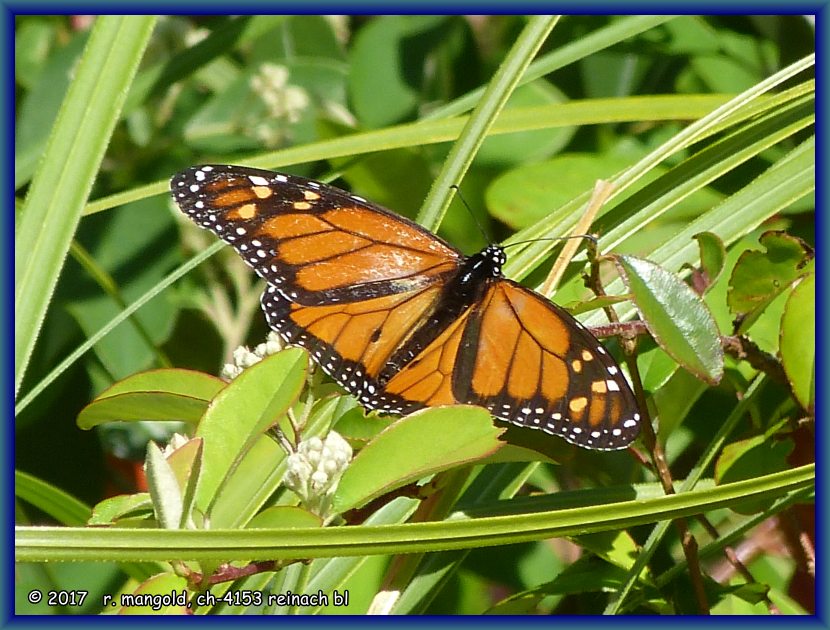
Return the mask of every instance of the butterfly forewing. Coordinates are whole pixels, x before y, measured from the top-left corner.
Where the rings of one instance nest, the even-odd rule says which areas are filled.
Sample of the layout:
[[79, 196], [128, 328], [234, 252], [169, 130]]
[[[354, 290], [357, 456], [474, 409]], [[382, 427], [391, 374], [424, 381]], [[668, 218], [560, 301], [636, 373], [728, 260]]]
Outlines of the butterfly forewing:
[[583, 326], [545, 298], [501, 276], [502, 249], [492, 246], [477, 256], [486, 264], [479, 266], [477, 257], [465, 258], [458, 250], [416, 224], [366, 200], [313, 180], [243, 167], [210, 165], [189, 168], [171, 179], [174, 200], [191, 219], [229, 243], [268, 284], [261, 300], [267, 321], [287, 342], [305, 347], [321, 367], [368, 408], [404, 414], [429, 406], [462, 403], [482, 405], [500, 420], [552, 433], [585, 448], [608, 450], [626, 447], [637, 435], [640, 420], [633, 394], [615, 361]]
[[233, 246], [246, 262], [271, 285], [281, 287], [289, 299], [305, 303], [330, 300], [329, 292], [341, 300], [358, 300], [370, 295], [404, 291], [440, 280], [440, 274], [453, 271], [462, 257], [458, 251], [414, 223], [333, 187], [299, 177], [243, 167], [209, 165], [187, 169], [173, 178], [171, 188], [175, 200], [189, 217]]

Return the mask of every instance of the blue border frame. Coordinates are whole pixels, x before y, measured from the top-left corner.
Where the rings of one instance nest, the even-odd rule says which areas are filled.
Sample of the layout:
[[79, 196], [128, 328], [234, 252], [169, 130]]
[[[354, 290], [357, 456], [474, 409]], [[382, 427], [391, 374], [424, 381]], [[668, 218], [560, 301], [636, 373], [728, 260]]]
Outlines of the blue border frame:
[[[827, 466], [822, 454], [828, 454], [828, 428], [826, 424], [826, 395], [827, 390], [825, 365], [822, 360], [829, 352], [825, 330], [821, 324], [827, 321], [827, 258], [824, 248], [828, 242], [827, 229], [828, 191], [827, 181], [823, 176], [826, 172], [826, 151], [828, 144], [828, 127], [823, 115], [827, 102], [828, 73], [830, 68], [827, 63], [827, 42], [822, 38], [828, 34], [828, 16], [827, 5], [823, 4], [816, 16], [816, 57], [817, 103], [816, 132], [817, 140], [816, 163], [816, 192], [817, 210], [815, 219], [816, 237], [816, 288], [816, 344], [817, 348], [816, 375], [816, 421], [815, 425], [816, 445], [816, 499], [815, 522], [816, 532], [826, 532], [828, 503], [826, 494]], [[815, 545], [816, 561], [816, 619], [828, 625], [828, 614], [826, 568], [830, 559], [825, 538], [816, 535]], [[817, 570], [820, 564], [825, 571]]]
[[[233, 4], [234, 13], [377, 13], [392, 12], [402, 14], [471, 12], [501, 14], [557, 12], [575, 14], [635, 13], [778, 14], [815, 14], [818, 94], [818, 113], [824, 112], [828, 67], [825, 63], [828, 1], [794, 3], [733, 1], [728, 3], [686, 2], [675, 4], [648, 2], [629, 3], [588, 1], [563, 3], [528, 0], [520, 3], [456, 1], [450, 4], [436, 0], [391, 4], [377, 0], [358, 2], [257, 2], [249, 0]], [[225, 12], [229, 6], [181, 0], [174, 6], [158, 0], [125, 3], [114, 6], [101, 2], [5, 2], [0, 1], [0, 11], [5, 38], [4, 83], [7, 91], [4, 133], [7, 167], [2, 171], [7, 208], [14, 208], [14, 21], [16, 15], [112, 12], [116, 7], [118, 13], [216, 14]], [[7, 412], [3, 455], [5, 464], [0, 481], [7, 520], [6, 541], [2, 553], [3, 594], [12, 596], [0, 599], [0, 623], [31, 626], [47, 623], [85, 624], [94, 623], [91, 617], [13, 617], [14, 561], [14, 377], [13, 352], [14, 322], [7, 308], [0, 317], [7, 337], [4, 386]], [[827, 126], [821, 114], [816, 123], [818, 140], [817, 161], [818, 170], [816, 227], [818, 292], [816, 306], [818, 322], [825, 322], [827, 261], [822, 248], [826, 242], [827, 221], [822, 211], [827, 209], [827, 187], [822, 176], [825, 172], [824, 150], [827, 145]], [[782, 623], [827, 627], [827, 602], [824, 597], [826, 584], [823, 571], [817, 570], [816, 616], [811, 618], [751, 618], [753, 624]], [[13, 212], [3, 212], [3, 233], [6, 240], [2, 286], [8, 304], [13, 301], [13, 275], [14, 221]], [[825, 372], [823, 362], [817, 364], [816, 433], [819, 452], [827, 453], [827, 430], [823, 424], [825, 413]], [[827, 503], [824, 499], [826, 468], [822, 457], [817, 457], [817, 492], [816, 531], [825, 532]], [[568, 617], [542, 618], [522, 617], [522, 623], [586, 627], [604, 624], [605, 620]], [[387, 620], [359, 618], [358, 623], [405, 624], [436, 623], [437, 619], [399, 618]], [[741, 617], [726, 620], [673, 618], [671, 622], [689, 625], [743, 623]], [[816, 558], [818, 567], [827, 567], [827, 549], [823, 539], [816, 536]], [[817, 325], [816, 334], [820, 358], [829, 354], [824, 329]], [[642, 623], [648, 618], [615, 618], [607, 623], [619, 624]], [[304, 617], [300, 623], [311, 626], [328, 625], [329, 621]], [[504, 620], [475, 618], [473, 623], [504, 624]], [[269, 618], [250, 618], [251, 623], [275, 623]], [[112, 617], [94, 617], [102, 623], [112, 624]], [[201, 618], [207, 623], [221, 623], [220, 618]], [[175, 618], [174, 624], [188, 623], [186, 618]], [[153, 624], [167, 623], [166, 619], [154, 618]], [[470, 623], [453, 617], [452, 623]], [[118, 623], [131, 623], [122, 616]]]

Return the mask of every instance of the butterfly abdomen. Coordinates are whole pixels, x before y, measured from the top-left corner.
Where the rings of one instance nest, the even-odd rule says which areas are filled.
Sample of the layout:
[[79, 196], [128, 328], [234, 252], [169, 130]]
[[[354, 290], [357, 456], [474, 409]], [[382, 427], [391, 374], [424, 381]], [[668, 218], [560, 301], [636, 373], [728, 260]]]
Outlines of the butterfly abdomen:
[[455, 272], [448, 276], [432, 311], [426, 314], [421, 322], [413, 331], [409, 338], [390, 359], [378, 378], [380, 383], [384, 384], [395, 375], [401, 366], [410, 363], [468, 310], [478, 304], [487, 288], [489, 281], [502, 277], [501, 269], [505, 261], [504, 251], [500, 246], [491, 245], [479, 253], [464, 259]]

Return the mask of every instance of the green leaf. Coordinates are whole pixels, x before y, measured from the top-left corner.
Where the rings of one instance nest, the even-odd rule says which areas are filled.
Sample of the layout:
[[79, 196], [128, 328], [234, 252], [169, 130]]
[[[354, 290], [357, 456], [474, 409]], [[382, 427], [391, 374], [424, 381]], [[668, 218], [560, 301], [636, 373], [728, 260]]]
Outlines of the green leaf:
[[706, 305], [698, 295], [676, 275], [649, 261], [631, 256], [618, 255], [614, 259], [630, 290], [637, 307], [650, 332], [659, 345], [682, 366], [706, 382], [713, 384], [719, 383], [723, 373], [723, 356], [718, 329]]
[[[243, 527], [257, 514], [280, 487], [286, 468], [287, 453], [268, 434], [259, 436], [240, 458], [235, 463], [229, 476], [225, 479], [208, 515], [212, 528], [224, 527], [231, 528]], [[338, 396], [320, 400], [314, 405], [303, 429], [303, 437], [319, 436], [327, 432], [337, 414], [355, 402], [348, 397]], [[285, 434], [290, 435], [290, 428], [284, 415], [279, 422]], [[296, 502], [292, 494], [288, 500]]]
[[707, 391], [707, 385], [688, 371], [675, 369], [668, 380], [658, 389], [654, 393], [653, 397], [655, 408], [660, 410], [660, 433], [659, 437], [664, 444], [667, 440], [689, 415], [698, 399]]
[[630, 159], [610, 155], [576, 154], [559, 155], [543, 162], [523, 164], [499, 176], [488, 188], [486, 194], [487, 207], [494, 217], [516, 229], [525, 228], [550, 215], [554, 211], [581, 194], [592, 189], [596, 180], [609, 178], [629, 165]]
[[775, 55], [773, 43], [749, 34], [739, 34], [734, 32], [718, 31], [717, 36], [718, 48], [716, 54], [695, 56], [690, 62], [697, 75], [712, 91], [719, 92], [739, 91], [749, 88], [768, 75], [766, 64], [771, 62]]
[[705, 285], [707, 288], [716, 282], [724, 268], [726, 256], [726, 252], [725, 247], [721, 239], [716, 235], [710, 232], [701, 232], [693, 236], [698, 242], [700, 249], [700, 254], [701, 268]]
[[812, 413], [815, 405], [816, 304], [815, 297], [815, 274], [811, 273], [800, 280], [789, 296], [781, 322], [780, 343], [780, 351], [783, 367], [791, 386], [792, 390], [802, 407]]
[[350, 59], [349, 90], [355, 114], [362, 123], [371, 128], [378, 127], [397, 122], [413, 114], [421, 98], [419, 86], [411, 83], [418, 78], [418, 73], [409, 70], [408, 63], [424, 63], [434, 38], [445, 36], [451, 25], [446, 16], [400, 16], [384, 16], [369, 22], [357, 34], [352, 46]]
[[203, 440], [199, 438], [192, 438], [175, 450], [167, 457], [167, 461], [173, 471], [182, 494], [182, 513], [179, 528], [184, 528], [193, 523], [192, 519], [196, 493], [201, 475], [203, 460]]
[[779, 295], [788, 288], [795, 279], [803, 274], [803, 268], [808, 259], [812, 258], [812, 250], [801, 239], [782, 232], [768, 231], [761, 235], [759, 240], [765, 251], [746, 251], [739, 258], [732, 272], [727, 299], [730, 308], [739, 320], [738, 332], [747, 331], [769, 304]]
[[298, 348], [291, 348], [267, 357], [245, 370], [215, 397], [198, 426], [196, 436], [204, 439], [204, 462], [201, 481], [197, 494], [196, 506], [205, 513], [222, 482], [231, 471], [234, 464], [267, 428], [279, 419], [295, 401], [305, 383], [308, 360], [306, 352]]
[[164, 529], [179, 529], [183, 512], [183, 501], [182, 492], [175, 474], [160, 449], [153, 441], [147, 443], [147, 456], [145, 462], [146, 475], [152, 501], [157, 519]]
[[72, 239], [121, 110], [124, 99], [156, 20], [155, 16], [98, 16], [65, 98], [28, 192], [15, 235], [15, 393], [20, 386]]
[[118, 523], [119, 526], [123, 526], [120, 521], [126, 518], [133, 518], [139, 515], [153, 524], [152, 515], [153, 504], [148, 492], [126, 495], [118, 495], [99, 502], [94, 508], [88, 521], [88, 525], [109, 525]]
[[379, 433], [388, 427], [398, 419], [393, 416], [380, 416], [375, 413], [366, 413], [363, 408], [358, 406], [342, 414], [332, 428], [351, 444], [353, 448], [365, 445]]
[[73, 496], [57, 487], [27, 473], [15, 470], [15, 498], [26, 502], [36, 507], [57, 521], [66, 525], [75, 526], [83, 525], [90, 516], [90, 508]]
[[105, 422], [147, 420], [176, 420], [194, 423], [204, 414], [211, 400], [226, 384], [221, 379], [199, 372], [180, 369], [158, 369], [139, 373], [119, 381], [103, 392], [92, 402], [83, 408], [77, 419], [78, 427], [88, 429]]
[[490, 130], [495, 130], [497, 120], [513, 90], [554, 27], [559, 20], [559, 16], [534, 15], [530, 17], [502, 63], [493, 76], [484, 92], [449, 152], [417, 216], [418, 222], [429, 229], [437, 229], [450, 203], [451, 197], [449, 193], [452, 185], [460, 181], [471, 165], [477, 152]]
[[334, 498], [333, 509], [339, 513], [357, 507], [393, 489], [431, 474], [475, 461], [494, 453], [504, 445], [497, 439], [505, 429], [494, 427], [489, 413], [482, 409], [452, 406], [427, 409], [405, 417], [382, 432], [357, 455], [343, 474]]
[[[591, 551], [604, 560], [626, 570], [631, 568], [636, 558], [639, 549], [638, 545], [627, 531], [610, 531], [591, 534], [575, 537], [575, 541], [580, 545]], [[649, 571], [645, 570], [644, 575], [649, 578]]]
[[[573, 137], [577, 128], [573, 126], [562, 126], [536, 131], [530, 131], [494, 136], [485, 140], [475, 158], [476, 164], [502, 168], [508, 165], [531, 163], [545, 159], [563, 149]], [[538, 80], [518, 87], [507, 102], [505, 112], [514, 107], [527, 107], [551, 105], [567, 101], [567, 97], [546, 80]]]
[[573, 456], [574, 447], [558, 436], [552, 435], [535, 429], [499, 422], [497, 426], [505, 427], [505, 431], [500, 439], [507, 444], [494, 454], [485, 459], [486, 463], [517, 461], [548, 461], [554, 463], [567, 460]]

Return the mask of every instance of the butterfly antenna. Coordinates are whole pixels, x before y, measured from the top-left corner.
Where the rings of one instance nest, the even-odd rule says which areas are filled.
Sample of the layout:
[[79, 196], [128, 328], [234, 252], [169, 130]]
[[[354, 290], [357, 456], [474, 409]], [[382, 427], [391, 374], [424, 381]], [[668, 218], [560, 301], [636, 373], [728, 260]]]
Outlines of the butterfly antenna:
[[582, 238], [592, 241], [595, 245], [598, 244], [598, 240], [596, 236], [592, 234], [574, 234], [572, 235], [557, 237], [542, 237], [512, 242], [503, 245], [504, 248], [525, 244], [535, 243], [541, 241], [555, 241]]
[[449, 187], [455, 190], [458, 197], [462, 202], [482, 235], [489, 245], [494, 241], [492, 239], [474, 213], [464, 197], [459, 186], [454, 184]]

